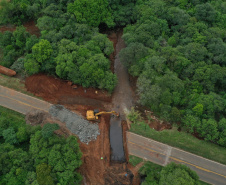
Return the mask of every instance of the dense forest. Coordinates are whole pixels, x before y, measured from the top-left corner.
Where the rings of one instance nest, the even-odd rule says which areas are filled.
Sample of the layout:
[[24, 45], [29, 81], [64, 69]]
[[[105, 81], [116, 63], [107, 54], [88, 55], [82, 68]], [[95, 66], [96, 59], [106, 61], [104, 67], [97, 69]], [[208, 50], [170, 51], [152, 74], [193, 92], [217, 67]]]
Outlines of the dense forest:
[[[110, 70], [110, 62], [108, 57], [113, 51], [113, 44], [109, 40], [105, 34], [100, 34], [98, 27], [101, 23], [107, 26], [111, 27], [115, 25], [113, 20], [108, 2], [103, 0], [98, 2], [92, 1], [56, 1], [52, 0], [48, 1], [39, 0], [29, 1], [25, 0], [21, 1], [14, 0], [9, 3], [5, 1], [1, 1], [0, 24], [7, 24], [9, 23], [18, 25], [17, 30], [13, 33], [8, 31], [0, 35], [0, 45], [3, 52], [3, 60], [0, 65], [13, 68], [16, 72], [20, 72], [30, 75], [40, 72], [44, 72], [52, 75], [56, 75], [63, 79], [71, 80], [73, 83], [81, 85], [85, 87], [97, 87], [101, 89], [105, 89], [112, 92], [117, 82], [117, 78]], [[38, 38], [34, 35], [29, 34], [22, 25], [25, 21], [35, 20], [42, 35]]]
[[219, 0], [210, 1], [206, 0], [178, 0], [176, 1], [153, 0], [145, 1], [137, 6], [138, 13], [136, 23], [125, 26], [123, 38], [127, 44], [127, 48], [123, 49], [120, 54], [121, 58], [131, 75], [138, 78], [137, 83], [137, 88], [140, 98], [140, 103], [148, 107], [163, 119], [175, 123], [180, 123], [180, 126], [186, 128], [188, 132], [197, 134], [204, 139], [218, 144], [222, 146], [226, 146], [226, 96], [225, 92], [226, 88], [226, 18], [226, 2]]
[[82, 179], [81, 175], [76, 171], [82, 163], [81, 157], [82, 153], [80, 152], [79, 145], [75, 137], [71, 136], [66, 139], [58, 136], [52, 133], [60, 127], [56, 124], [45, 124], [43, 128], [39, 126], [32, 126], [26, 124], [23, 116], [9, 110], [4, 109], [0, 107], [1, 112], [0, 121], [0, 184], [15, 185], [20, 185], [29, 184], [36, 185], [71, 184], [79, 184]]
[[[12, 68], [18, 72], [30, 75], [40, 72], [44, 72], [61, 78], [70, 80], [85, 87], [97, 87], [112, 92], [117, 82], [117, 78], [110, 70], [109, 54], [113, 52], [113, 46], [105, 34], [100, 33], [100, 28], [112, 29], [119, 27], [124, 27], [124, 33], [123, 38], [127, 46], [120, 54], [121, 59], [131, 75], [137, 78], [137, 89], [140, 99], [140, 103], [148, 107], [164, 120], [179, 124], [189, 132], [194, 133], [208, 141], [216, 143], [222, 146], [226, 146], [226, 96], [225, 92], [226, 86], [226, 3], [222, 0], [105, 0], [96, 1], [92, 0], [84, 0], [70, 1], [62, 0], [58, 1], [54, 0], [13, 0], [9, 3], [1, 0], [0, 24], [4, 25], [9, 23], [19, 25], [13, 33], [7, 31], [0, 35], [0, 45], [4, 55], [0, 65]], [[39, 38], [26, 32], [22, 24], [30, 20], [35, 20], [42, 34]]]

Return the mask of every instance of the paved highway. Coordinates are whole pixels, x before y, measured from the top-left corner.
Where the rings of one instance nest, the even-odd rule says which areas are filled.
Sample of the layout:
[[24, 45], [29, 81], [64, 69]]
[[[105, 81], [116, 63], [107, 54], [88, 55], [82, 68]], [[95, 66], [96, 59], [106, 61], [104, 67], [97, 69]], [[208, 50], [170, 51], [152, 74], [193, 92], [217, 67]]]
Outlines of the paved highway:
[[201, 180], [215, 185], [226, 185], [226, 165], [221, 164], [204, 158], [187, 152], [181, 150], [164, 144], [142, 136], [129, 132], [127, 132], [127, 142], [128, 150], [130, 155], [134, 155], [145, 159], [160, 165], [164, 166], [171, 162], [179, 163], [184, 164], [191, 168], [192, 170], [196, 171], [199, 176]]
[[51, 105], [50, 103], [43, 101], [38, 99], [21, 93], [11, 89], [1, 86], [0, 87], [0, 105], [8, 108], [21, 113], [24, 114], [25, 114], [31, 110], [34, 109], [42, 110], [43, 111], [48, 112], [49, 109]]

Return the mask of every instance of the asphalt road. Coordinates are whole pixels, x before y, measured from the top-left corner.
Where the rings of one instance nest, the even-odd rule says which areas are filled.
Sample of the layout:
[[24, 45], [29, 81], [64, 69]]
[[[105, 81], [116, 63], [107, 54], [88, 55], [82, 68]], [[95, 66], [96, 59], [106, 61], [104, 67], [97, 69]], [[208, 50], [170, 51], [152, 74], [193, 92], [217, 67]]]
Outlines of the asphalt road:
[[[221, 164], [201, 157], [172, 147], [138, 135], [128, 132], [127, 133], [127, 143], [129, 154], [137, 156], [153, 162], [158, 164], [164, 166], [171, 162], [171, 161], [184, 164], [188, 166], [195, 171], [196, 171], [200, 178], [202, 180], [212, 184], [219, 185], [226, 185], [226, 165]], [[28, 112], [33, 109], [43, 110], [47, 113], [51, 105], [50, 103], [43, 101], [33, 97], [29, 96], [8, 88], [0, 86], [0, 105], [24, 114]]]
[[127, 132], [127, 142], [128, 150], [130, 155], [134, 155], [145, 159], [160, 165], [164, 166], [171, 162], [179, 163], [184, 164], [191, 168], [192, 170], [196, 171], [200, 178], [200, 180], [216, 185], [226, 185], [226, 165], [221, 164], [204, 158], [184, 151], [178, 149], [167, 145], [139, 135], [129, 132]]
[[11, 89], [1, 86], [0, 87], [0, 105], [8, 108], [21, 113], [24, 114], [25, 114], [33, 109], [36, 109], [41, 110], [47, 112], [52, 104], [49, 103], [38, 99], [21, 93]]

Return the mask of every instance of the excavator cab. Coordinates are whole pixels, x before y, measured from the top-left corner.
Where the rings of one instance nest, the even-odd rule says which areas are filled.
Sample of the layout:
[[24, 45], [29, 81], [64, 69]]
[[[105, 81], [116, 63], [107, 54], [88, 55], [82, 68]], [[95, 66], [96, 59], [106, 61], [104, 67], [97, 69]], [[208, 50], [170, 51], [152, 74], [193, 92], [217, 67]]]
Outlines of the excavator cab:
[[96, 119], [96, 118], [94, 114], [94, 111], [92, 110], [88, 110], [86, 114], [87, 120], [91, 120], [89, 121], [94, 120]]
[[86, 114], [87, 120], [91, 120], [90, 121], [94, 120], [98, 120], [98, 116], [104, 114], [113, 114], [117, 116], [118, 117], [119, 117], [119, 113], [114, 112], [116, 111], [106, 112], [105, 111], [99, 112], [99, 110], [97, 109], [93, 110], [88, 110]]

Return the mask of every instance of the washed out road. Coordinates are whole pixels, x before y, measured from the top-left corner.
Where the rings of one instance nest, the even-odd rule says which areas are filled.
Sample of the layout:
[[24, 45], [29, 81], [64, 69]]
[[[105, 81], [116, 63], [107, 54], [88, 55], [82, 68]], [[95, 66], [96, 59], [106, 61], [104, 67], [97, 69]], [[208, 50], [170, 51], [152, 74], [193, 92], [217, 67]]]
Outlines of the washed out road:
[[127, 131], [127, 142], [128, 150], [130, 155], [134, 155], [138, 157], [143, 158], [154, 163], [164, 166], [171, 162], [180, 163], [186, 165], [192, 169], [192, 170], [196, 171], [199, 176], [201, 180], [215, 185], [226, 185], [226, 165], [221, 164], [204, 158], [187, 152], [181, 150], [167, 145], [139, 135]]
[[[193, 170], [196, 171], [200, 178], [202, 180], [211, 184], [220, 185], [226, 185], [226, 165], [221, 164], [201, 157], [178, 149], [153, 140], [146, 138], [142, 136], [127, 132], [127, 143], [129, 154], [137, 156], [153, 162], [158, 164], [164, 166], [173, 161], [174, 162], [184, 164], [188, 166]], [[21, 113], [25, 114], [33, 109], [41, 110], [47, 112], [48, 112], [52, 104], [24, 94], [8, 88], [0, 86], [0, 105]]]
[[24, 94], [8, 88], [1, 86], [0, 87], [0, 105], [8, 108], [21, 113], [24, 114], [34, 109], [41, 110], [47, 112], [48, 112], [50, 107], [52, 104], [49, 103], [38, 99]]

